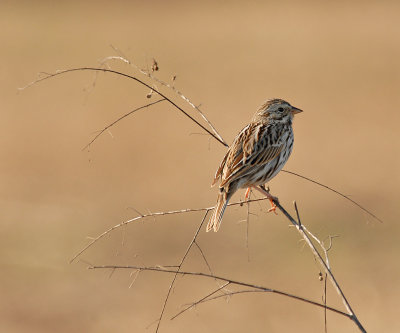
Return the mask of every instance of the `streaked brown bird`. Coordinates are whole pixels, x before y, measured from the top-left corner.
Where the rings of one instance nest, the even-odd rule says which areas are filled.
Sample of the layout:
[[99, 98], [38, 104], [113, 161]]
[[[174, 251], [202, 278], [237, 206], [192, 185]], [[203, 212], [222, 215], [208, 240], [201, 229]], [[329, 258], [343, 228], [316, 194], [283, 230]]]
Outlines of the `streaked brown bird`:
[[292, 124], [294, 115], [303, 111], [280, 99], [272, 99], [264, 103], [258, 110], [249, 124], [240, 131], [229, 148], [217, 171], [212, 186], [220, 179], [219, 192], [217, 203], [212, 216], [206, 228], [207, 233], [212, 229], [216, 232], [220, 227], [224, 212], [229, 201], [235, 192], [241, 188], [248, 188], [245, 196], [247, 200], [251, 187], [260, 191], [270, 199], [272, 207], [269, 211], [275, 211], [276, 207], [273, 201], [274, 198], [265, 189], [264, 184], [273, 178], [282, 168], [288, 159], [292, 151], [294, 139]]

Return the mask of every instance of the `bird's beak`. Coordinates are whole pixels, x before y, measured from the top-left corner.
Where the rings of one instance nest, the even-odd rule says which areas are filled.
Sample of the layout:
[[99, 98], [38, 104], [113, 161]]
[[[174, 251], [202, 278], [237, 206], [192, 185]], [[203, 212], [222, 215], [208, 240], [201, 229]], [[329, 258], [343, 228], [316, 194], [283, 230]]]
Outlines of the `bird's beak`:
[[295, 107], [291, 107], [293, 108], [291, 110], [292, 114], [296, 114], [304, 111], [300, 109]]

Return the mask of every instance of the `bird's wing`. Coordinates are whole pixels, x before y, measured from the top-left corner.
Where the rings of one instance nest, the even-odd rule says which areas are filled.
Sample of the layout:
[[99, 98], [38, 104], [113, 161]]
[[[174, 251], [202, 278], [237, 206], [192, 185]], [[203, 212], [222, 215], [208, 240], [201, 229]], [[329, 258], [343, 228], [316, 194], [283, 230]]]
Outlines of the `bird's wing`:
[[228, 151], [225, 155], [217, 170], [215, 174], [215, 176], [211, 186], [214, 186], [215, 184], [222, 175], [222, 172], [224, 168], [225, 164], [229, 154], [229, 149]]
[[236, 137], [226, 153], [217, 170], [213, 181], [212, 186], [221, 178], [222, 180], [225, 179], [225, 172], [226, 174], [225, 166], [228, 161], [228, 165], [237, 164], [243, 157], [242, 151], [238, 151], [238, 149], [242, 149], [240, 142], [244, 140], [244, 136], [247, 135], [248, 129], [250, 125], [245, 126], [241, 131]]
[[283, 142], [279, 140], [275, 143], [271, 143], [272, 127], [267, 124], [253, 123], [244, 128], [238, 135], [229, 149], [224, 159], [223, 168], [218, 170], [221, 174], [222, 181], [219, 187], [223, 187], [231, 182], [238, 179], [247, 174], [252, 172], [258, 166], [266, 164], [272, 160], [280, 154], [283, 148]]

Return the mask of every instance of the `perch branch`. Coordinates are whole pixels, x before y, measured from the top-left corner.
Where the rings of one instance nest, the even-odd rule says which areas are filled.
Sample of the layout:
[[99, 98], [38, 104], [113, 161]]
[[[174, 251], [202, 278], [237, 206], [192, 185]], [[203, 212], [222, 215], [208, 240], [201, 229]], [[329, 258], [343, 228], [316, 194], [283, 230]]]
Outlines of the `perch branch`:
[[[88, 70], [89, 71], [95, 71], [95, 73], [102, 72], [107, 72], [118, 75], [135, 80], [140, 84], [152, 90], [176, 108], [182, 113], [224, 146], [228, 148], [228, 145], [222, 138], [211, 123], [201, 111], [199, 112], [209, 125], [214, 133], [213, 133], [201, 124], [170, 99], [153, 87], [134, 76], [130, 75], [110, 69], [90, 67], [83, 67], [79, 68], [75, 68], [64, 70], [60, 70], [55, 73], [41, 73], [47, 76], [35, 80], [18, 90], [23, 90], [45, 80], [64, 74], [71, 72]], [[304, 179], [333, 192], [351, 202], [372, 217], [382, 223], [384, 222], [371, 212], [352, 199], [336, 190], [323, 184], [294, 172], [286, 170], [281, 170], [281, 171]], [[111, 56], [113, 57], [107, 57], [106, 60], [116, 59], [132, 64], [131, 62], [123, 57]], [[143, 74], [155, 80], [155, 76], [149, 76], [143, 70]], [[136, 65], [132, 65], [136, 68], [141, 71]], [[194, 103], [188, 102], [191, 106]], [[186, 101], [186, 98], [181, 97]], [[102, 64], [104, 64], [103, 60]]]
[[[151, 216], [174, 214], [183, 213], [193, 211], [206, 211], [204, 217], [194, 237], [190, 243], [179, 265], [177, 270], [172, 270], [149, 267], [125, 266], [92, 266], [88, 268], [110, 268], [114, 270], [118, 268], [127, 268], [141, 270], [149, 270], [167, 272], [175, 274], [165, 299], [157, 327], [157, 332], [164, 313], [173, 285], [178, 275], [193, 275], [209, 277], [228, 283], [249, 287], [269, 292], [273, 292], [310, 303], [341, 314], [351, 319], [358, 327], [362, 332], [366, 332], [351, 307], [341, 288], [335, 278], [330, 268], [327, 251], [321, 242], [306, 229], [300, 222], [298, 211], [296, 205], [296, 210], [298, 222], [281, 206], [277, 199], [273, 200], [277, 207], [295, 227], [310, 248], [314, 256], [324, 269], [336, 291], [341, 298], [347, 312], [347, 314], [339, 310], [327, 307], [326, 304], [322, 304], [283, 292], [262, 287], [239, 282], [205, 273], [185, 272], [181, 271], [181, 267], [193, 245], [196, 244], [196, 238], [209, 210], [213, 208], [194, 209], [158, 213], [143, 215], [119, 224], [109, 229], [97, 237], [76, 255], [72, 258], [71, 262], [73, 261], [92, 245], [107, 234], [119, 227], [143, 218]], [[86, 71], [105, 72], [119, 75], [134, 80], [139, 83], [157, 93], [162, 99], [146, 106], [149, 106], [160, 102], [166, 100], [197, 125], [223, 145], [228, 146], [218, 134], [212, 133], [215, 130], [211, 124], [212, 132], [191, 116], [169, 98], [153, 87], [134, 76], [122, 73], [111, 69], [88, 67], [83, 67], [59, 71], [38, 79], [27, 85], [24, 89], [34, 84], [62, 74], [78, 71]], [[364, 211], [382, 223], [380, 219], [353, 200], [337, 191], [327, 186], [308, 178], [289, 171], [283, 171], [300, 177], [330, 190], [350, 201]], [[311, 241], [310, 237], [317, 241], [325, 253], [326, 259], [325, 261], [319, 252]], [[101, 134], [110, 127], [136, 110], [134, 110], [129, 113], [121, 117], [100, 132]], [[200, 303], [208, 298], [210, 294], [201, 300]], [[206, 119], [204, 115], [201, 112], [203, 119]], [[150, 76], [149, 77], [154, 80], [154, 77]], [[210, 122], [206, 122], [210, 127]]]
[[[361, 332], [366, 332], [351, 307], [346, 297], [337, 281], [332, 272], [329, 266], [322, 257], [312, 242], [307, 233], [303, 224], [299, 224], [280, 204], [278, 200], [272, 199], [277, 207], [295, 227], [311, 250], [314, 256], [322, 266], [329, 277], [332, 284], [341, 298], [344, 305], [349, 315], [349, 318], [357, 325]], [[316, 238], [315, 235], [311, 237]]]

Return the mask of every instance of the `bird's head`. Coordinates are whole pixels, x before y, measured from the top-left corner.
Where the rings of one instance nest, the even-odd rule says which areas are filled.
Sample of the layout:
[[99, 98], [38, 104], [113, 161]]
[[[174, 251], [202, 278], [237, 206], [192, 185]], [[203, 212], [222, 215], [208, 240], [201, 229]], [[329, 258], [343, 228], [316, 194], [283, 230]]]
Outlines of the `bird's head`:
[[271, 99], [264, 103], [259, 109], [254, 116], [254, 120], [266, 121], [267, 120], [274, 120], [280, 122], [285, 122], [283, 123], [290, 122], [293, 118], [294, 115], [303, 111], [293, 106], [289, 103], [284, 100], [280, 99]]

